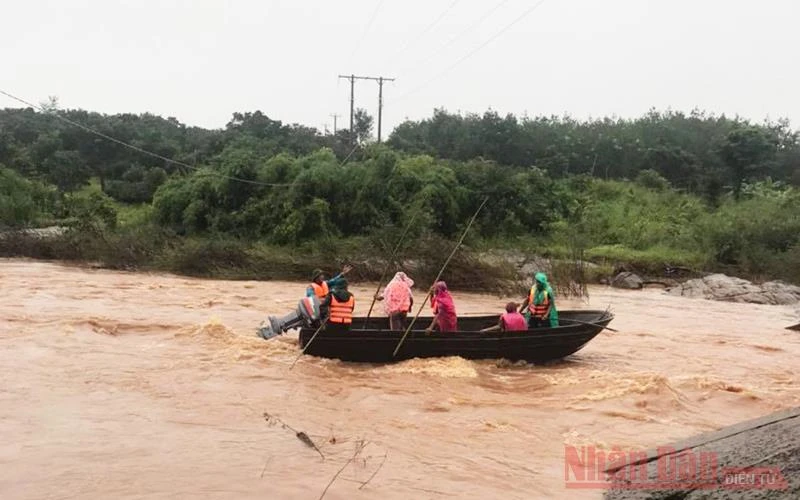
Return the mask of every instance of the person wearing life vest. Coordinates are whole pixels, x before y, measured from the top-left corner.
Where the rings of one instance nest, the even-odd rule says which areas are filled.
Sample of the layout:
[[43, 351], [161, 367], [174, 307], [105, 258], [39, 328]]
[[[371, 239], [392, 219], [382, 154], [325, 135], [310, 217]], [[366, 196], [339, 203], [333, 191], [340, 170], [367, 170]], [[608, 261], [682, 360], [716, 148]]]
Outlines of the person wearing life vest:
[[312, 281], [305, 292], [308, 297], [316, 296], [320, 303], [320, 319], [325, 319], [328, 315], [328, 305], [330, 292], [333, 287], [339, 284], [345, 274], [351, 270], [351, 266], [345, 266], [342, 271], [331, 279], [325, 280], [326, 273], [320, 269], [315, 269], [312, 273]]
[[320, 269], [315, 269], [312, 273], [312, 282], [307, 288], [306, 295], [310, 297], [316, 295], [318, 299], [322, 302], [328, 297], [330, 290], [342, 280], [345, 274], [346, 274], [353, 268], [350, 266], [345, 266], [341, 272], [329, 280], [325, 280], [325, 273]]
[[517, 311], [517, 304], [513, 302], [509, 302], [506, 306], [506, 312], [500, 316], [499, 325], [501, 331], [526, 331], [528, 328], [528, 323], [523, 315]]
[[328, 297], [328, 306], [329, 310], [328, 325], [338, 328], [349, 329], [352, 322], [355, 300], [353, 294], [349, 292], [347, 280], [341, 278], [333, 287]]
[[527, 306], [530, 316], [529, 323], [531, 327], [554, 327], [558, 326], [558, 314], [555, 302], [554, 294], [545, 274], [538, 271], [534, 277], [534, 284], [531, 288], [529, 293], [522, 305], [523, 309]]

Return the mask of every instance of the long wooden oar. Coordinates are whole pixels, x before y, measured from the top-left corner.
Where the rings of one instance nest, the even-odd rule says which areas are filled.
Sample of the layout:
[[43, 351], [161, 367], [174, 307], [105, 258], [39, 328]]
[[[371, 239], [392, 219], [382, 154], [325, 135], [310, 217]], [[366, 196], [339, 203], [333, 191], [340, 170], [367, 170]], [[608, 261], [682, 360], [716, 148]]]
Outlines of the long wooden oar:
[[393, 264], [397, 253], [408, 232], [411, 228], [416, 217], [419, 212], [419, 210], [414, 213], [412, 217], [398, 241], [385, 267], [379, 280], [377, 288], [364, 323], [363, 328], [366, 329], [367, 324], [373, 310], [376, 300], [384, 279], [389, 269]]
[[312, 336], [308, 343], [306, 344], [290, 366], [290, 371], [300, 358], [306, 351], [311, 344], [320, 332], [321, 332], [330, 316], [324, 318], [318, 328]]
[[559, 318], [559, 322], [565, 321], [570, 322], [586, 325], [594, 326], [603, 328], [613, 332], [618, 332], [618, 330], [605, 326], [599, 324], [572, 319], [564, 318]]
[[[470, 228], [485, 204], [488, 201], [489, 197], [487, 196], [472, 217], [460, 239], [434, 280], [433, 283], [438, 282], [445, 269], [465, 238]], [[403, 343], [430, 297], [433, 291], [431, 286], [426, 296], [417, 313], [405, 331], [401, 339], [393, 352], [393, 357], [395, 357]]]

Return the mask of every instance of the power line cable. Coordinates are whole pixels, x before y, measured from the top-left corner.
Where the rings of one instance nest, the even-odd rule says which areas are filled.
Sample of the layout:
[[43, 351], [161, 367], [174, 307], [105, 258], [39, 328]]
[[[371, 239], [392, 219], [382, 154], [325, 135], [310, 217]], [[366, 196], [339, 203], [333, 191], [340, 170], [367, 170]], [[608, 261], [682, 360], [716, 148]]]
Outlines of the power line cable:
[[458, 4], [460, 0], [453, 0], [439, 15], [439, 16], [422, 30], [422, 32], [418, 33], [407, 42], [395, 53], [394, 60], [410, 47], [417, 43], [432, 29]]
[[377, 4], [369, 20], [361, 37], [355, 46], [350, 56], [348, 66], [351, 64], [354, 57], [360, 48], [370, 29], [375, 20], [380, 9], [385, 0], [380, 0]]
[[346, 163], [359, 147], [361, 147], [361, 144], [357, 143], [350, 152], [344, 159], [340, 164], [340, 166], [342, 166]]
[[451, 65], [431, 79], [418, 86], [410, 91], [391, 101], [391, 103], [395, 103], [403, 99], [436, 81], [451, 71], [456, 67], [488, 45], [526, 17], [545, 2], [547, 0], [541, 0], [525, 11], [520, 15], [487, 40]]
[[398, 73], [404, 73], [413, 67], [420, 66], [429, 62], [441, 51], [448, 47], [478, 26], [508, 2], [510, 0], [500, 0], [496, 5], [484, 13], [474, 22], [466, 28], [451, 38], [435, 50], [429, 52], [427, 57], [418, 63], [406, 67], [400, 70]]
[[[426, 34], [436, 26], [461, 0], [452, 0], [448, 6], [438, 16], [419, 33], [412, 38], [391, 58], [392, 63], [412, 45], [420, 40]], [[379, 78], [366, 77], [366, 79], [373, 79], [379, 81], [378, 127], [378, 143], [381, 139], [381, 120], [384, 103], [383, 98], [383, 82], [388, 81], [393, 81], [395, 78], [387, 78], [383, 77]], [[352, 73], [349, 77], [341, 74], [337, 80], [337, 87], [339, 79], [348, 78], [351, 82], [351, 130], [353, 125], [352, 123], [353, 111], [353, 80], [360, 77], [355, 77]], [[380, 2], [368, 24], [361, 41], [362, 41], [368, 32], [382, 2]], [[360, 41], [350, 58], [351, 62], [361, 43]]]
[[[217, 177], [234, 181], [256, 185], [274, 187], [286, 187], [294, 185], [294, 183], [268, 183], [226, 175], [191, 165], [181, 161], [175, 160], [139, 147], [105, 134], [85, 125], [62, 116], [61, 114], [49, 112], [41, 106], [32, 103], [0, 89], [0, 93], [10, 98], [58, 119], [64, 122], [82, 129], [90, 133], [138, 152], [171, 163], [193, 170], [200, 172], [204, 175]], [[355, 152], [359, 145], [357, 144], [350, 152], [340, 165], [344, 165]]]

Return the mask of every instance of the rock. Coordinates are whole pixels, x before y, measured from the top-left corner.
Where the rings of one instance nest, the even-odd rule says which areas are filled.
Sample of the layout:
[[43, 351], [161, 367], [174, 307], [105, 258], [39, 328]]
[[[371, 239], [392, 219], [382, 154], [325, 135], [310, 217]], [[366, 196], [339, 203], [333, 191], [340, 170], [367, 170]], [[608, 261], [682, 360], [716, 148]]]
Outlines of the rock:
[[721, 274], [712, 274], [699, 279], [694, 279], [666, 290], [668, 294], [694, 298], [700, 298], [741, 303], [750, 303], [770, 305], [780, 305], [795, 304], [800, 302], [800, 287], [792, 285], [779, 281], [771, 281], [760, 285], [754, 284], [746, 280]]
[[634, 273], [630, 272], [621, 272], [615, 276], [611, 283], [612, 286], [617, 288], [632, 289], [641, 289], [643, 286], [643, 280], [639, 276]]
[[588, 270], [599, 269], [599, 265], [588, 261], [561, 259], [552, 259], [535, 255], [531, 256], [518, 251], [504, 250], [493, 249], [479, 254], [479, 258], [488, 264], [505, 266], [510, 265], [516, 268], [521, 277], [531, 279], [536, 272], [543, 272], [549, 275], [553, 273], [554, 266], [562, 267], [566, 265], [571, 266], [581, 266]]
[[552, 262], [548, 259], [535, 257], [519, 265], [519, 269], [520, 275], [531, 279], [536, 272], [543, 272], [549, 276], [552, 272]]
[[51, 226], [43, 228], [32, 228], [0, 231], [0, 238], [7, 236], [12, 236], [16, 235], [29, 236], [42, 239], [55, 237], [63, 235], [67, 230], [69, 228], [62, 226]]
[[771, 295], [772, 301], [771, 303], [783, 305], [788, 305], [796, 303], [800, 300], [800, 287], [780, 281], [772, 281], [763, 283], [761, 286], [765, 293]]

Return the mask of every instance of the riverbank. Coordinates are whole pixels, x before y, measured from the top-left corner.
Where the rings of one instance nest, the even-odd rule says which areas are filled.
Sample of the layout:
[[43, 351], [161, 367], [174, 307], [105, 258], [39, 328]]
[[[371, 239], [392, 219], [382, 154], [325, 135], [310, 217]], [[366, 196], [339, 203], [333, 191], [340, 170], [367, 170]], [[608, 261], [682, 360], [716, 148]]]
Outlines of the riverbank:
[[[168, 272], [187, 276], [219, 279], [290, 280], [308, 280], [311, 269], [320, 268], [334, 272], [347, 264], [354, 266], [350, 276], [355, 280], [378, 280], [383, 277], [391, 251], [382, 241], [365, 238], [334, 239], [290, 247], [270, 245], [228, 237], [180, 237], [158, 226], [146, 225], [110, 230], [92, 225], [47, 232], [28, 231], [6, 232], [0, 236], [0, 257], [16, 258], [24, 257], [48, 261], [72, 263], [100, 268], [150, 272]], [[495, 259], [482, 259], [478, 251], [465, 244], [456, 254], [448, 266], [448, 281], [454, 289], [489, 290], [508, 290], [514, 288], [519, 276], [509, 262]], [[434, 279], [455, 243], [429, 235], [409, 242], [396, 256], [394, 267], [403, 267], [421, 281]]]
[[[181, 237], [152, 224], [137, 224], [112, 230], [91, 224], [70, 227], [54, 227], [38, 230], [8, 231], [0, 234], [0, 257], [16, 258], [21, 257], [100, 268], [150, 272], [169, 272], [186, 276], [238, 280], [307, 280], [310, 269], [321, 268], [333, 272], [347, 263], [355, 268], [350, 275], [356, 281], [387, 279], [386, 273], [400, 267], [412, 274], [420, 283], [432, 281], [456, 243], [430, 235], [404, 242], [391, 265], [387, 264], [392, 251], [383, 237], [335, 239], [288, 247], [226, 237]], [[511, 242], [494, 242], [468, 238], [448, 265], [444, 278], [452, 289], [501, 293], [521, 293], [528, 287], [533, 273], [540, 271], [548, 273], [560, 296], [581, 296], [583, 284], [610, 284], [624, 288], [639, 288], [650, 285], [678, 289], [689, 280], [710, 275], [703, 267], [691, 268], [679, 264], [691, 261], [688, 257], [682, 259], [669, 252], [644, 255], [616, 251], [608, 254], [599, 251], [578, 253], [563, 247], [538, 245], [532, 240], [520, 240], [514, 249]], [[762, 276], [748, 276], [757, 283], [764, 280]], [[696, 296], [703, 294], [691, 292], [686, 294]]]

